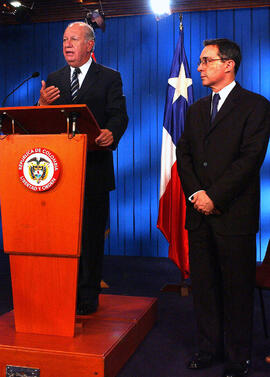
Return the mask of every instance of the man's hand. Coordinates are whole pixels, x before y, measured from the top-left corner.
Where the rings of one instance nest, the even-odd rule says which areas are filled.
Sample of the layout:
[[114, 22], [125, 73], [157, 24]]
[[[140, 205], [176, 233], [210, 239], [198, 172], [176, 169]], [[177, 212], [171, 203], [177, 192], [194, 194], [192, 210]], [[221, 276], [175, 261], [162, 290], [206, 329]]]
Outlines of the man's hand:
[[110, 146], [113, 142], [114, 140], [113, 135], [111, 131], [107, 129], [101, 129], [101, 132], [99, 136], [95, 139], [95, 143], [99, 146], [106, 147]]
[[209, 197], [204, 190], [203, 190], [194, 194], [193, 199], [190, 201], [193, 203], [194, 207], [197, 211], [206, 215], [214, 214], [215, 207], [213, 202]]
[[40, 106], [45, 106], [49, 105], [54, 102], [54, 101], [60, 97], [60, 91], [57, 87], [53, 86], [46, 88], [46, 84], [44, 80], [42, 80], [42, 86], [40, 92], [40, 97], [39, 102], [38, 100]]

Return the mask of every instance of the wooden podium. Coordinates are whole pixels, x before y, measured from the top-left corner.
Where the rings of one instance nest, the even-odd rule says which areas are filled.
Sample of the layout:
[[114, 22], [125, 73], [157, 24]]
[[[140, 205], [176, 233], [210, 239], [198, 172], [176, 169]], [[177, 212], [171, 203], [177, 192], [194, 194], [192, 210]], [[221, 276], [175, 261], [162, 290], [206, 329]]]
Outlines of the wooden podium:
[[[0, 108], [0, 153], [1, 157], [0, 186], [1, 210], [4, 252], [9, 254], [11, 270], [14, 311], [0, 317], [0, 377], [15, 375], [57, 377], [64, 375], [71, 377], [109, 376], [114, 377], [139, 344], [156, 321], [156, 299], [135, 298], [120, 296], [101, 295], [100, 309], [96, 315], [82, 318], [75, 317], [77, 279], [81, 242], [86, 154], [87, 150], [98, 149], [94, 142], [100, 131], [98, 125], [86, 105], [65, 105], [61, 106], [37, 107]], [[16, 373], [8, 364], [22, 365], [31, 369], [19, 368]], [[53, 165], [54, 170], [50, 178], [49, 164]], [[27, 174], [34, 180], [35, 184], [29, 180]]]
[[[87, 148], [87, 133], [89, 137], [89, 150], [100, 130], [86, 105], [64, 106], [56, 106], [0, 109], [5, 113], [3, 128], [5, 135], [0, 136], [1, 163], [0, 188], [3, 237], [4, 249], [10, 256], [15, 322], [16, 331], [40, 334], [74, 336], [78, 259], [80, 255], [86, 154]], [[20, 167], [31, 153], [33, 157], [37, 151], [42, 158], [51, 157], [58, 159], [58, 179], [54, 186], [48, 189], [40, 182], [43, 191], [30, 189], [28, 185], [23, 184], [19, 176]], [[81, 133], [72, 135], [70, 116], [76, 111], [78, 118], [76, 128]], [[9, 128], [10, 134], [5, 136]]]

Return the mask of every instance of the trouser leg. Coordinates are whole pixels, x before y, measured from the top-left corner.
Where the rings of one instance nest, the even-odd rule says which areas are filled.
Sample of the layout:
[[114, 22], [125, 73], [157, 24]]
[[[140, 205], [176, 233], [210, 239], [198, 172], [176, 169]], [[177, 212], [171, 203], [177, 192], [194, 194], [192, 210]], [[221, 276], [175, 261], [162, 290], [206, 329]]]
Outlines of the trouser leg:
[[251, 348], [253, 316], [255, 276], [256, 266], [256, 235], [238, 236], [224, 236], [216, 235], [216, 240], [218, 248], [222, 276], [223, 286], [224, 314], [225, 350], [228, 361], [239, 362], [250, 359], [251, 355]]
[[224, 236], [216, 234], [209, 221], [205, 219], [198, 230], [189, 232], [190, 264], [194, 304], [198, 327], [199, 350], [219, 354], [225, 344], [225, 354], [230, 362], [239, 362], [250, 359], [252, 333], [254, 289], [256, 262], [256, 235], [238, 236]]
[[193, 296], [195, 313], [197, 322], [199, 351], [208, 352], [218, 356], [223, 353], [223, 302], [221, 292], [221, 286], [220, 271], [218, 261], [218, 257], [215, 242], [210, 227], [206, 221], [203, 221], [198, 229], [194, 231], [189, 231], [189, 254]]
[[84, 203], [83, 228], [82, 237], [82, 248], [79, 266], [78, 289], [78, 301], [89, 300], [96, 297], [100, 292], [100, 282], [102, 277], [102, 273], [104, 250], [104, 238], [106, 225], [108, 216], [109, 204], [109, 192], [106, 192], [93, 195], [86, 195]]

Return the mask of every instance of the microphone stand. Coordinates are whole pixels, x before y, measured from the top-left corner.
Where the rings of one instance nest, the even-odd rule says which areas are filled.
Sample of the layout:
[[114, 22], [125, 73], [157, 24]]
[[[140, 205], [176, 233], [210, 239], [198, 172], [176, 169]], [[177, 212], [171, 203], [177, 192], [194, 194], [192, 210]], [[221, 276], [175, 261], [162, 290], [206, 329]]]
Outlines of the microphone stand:
[[[19, 85], [14, 89], [5, 97], [1, 104], [1, 107], [4, 107], [7, 100], [10, 95], [11, 95], [26, 82], [32, 78], [38, 77], [41, 74], [38, 72], [34, 72], [31, 76], [27, 78]], [[6, 114], [2, 113], [1, 115], [0, 113], [0, 135], [2, 135], [2, 124]]]
[[40, 75], [39, 72], [34, 72], [36, 73], [33, 73], [30, 77], [26, 78], [23, 82], [14, 89], [6, 96], [2, 102], [1, 107], [4, 107], [7, 100], [10, 95], [11, 95], [26, 82], [32, 78], [38, 77]]

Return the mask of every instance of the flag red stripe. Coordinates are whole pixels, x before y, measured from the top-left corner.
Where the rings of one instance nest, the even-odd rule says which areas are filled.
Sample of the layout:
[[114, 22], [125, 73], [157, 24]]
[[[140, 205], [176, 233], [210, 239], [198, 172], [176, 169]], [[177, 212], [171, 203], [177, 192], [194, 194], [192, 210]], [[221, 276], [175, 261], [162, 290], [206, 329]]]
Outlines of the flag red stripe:
[[162, 232], [169, 243], [169, 257], [178, 267], [181, 271], [184, 279], [188, 278], [189, 272], [188, 249], [188, 235], [185, 226], [185, 210], [186, 210], [184, 194], [181, 185], [177, 170], [177, 165], [175, 161], [171, 171], [171, 179], [167, 185], [164, 193], [160, 199], [159, 208], [159, 213], [157, 226]]

